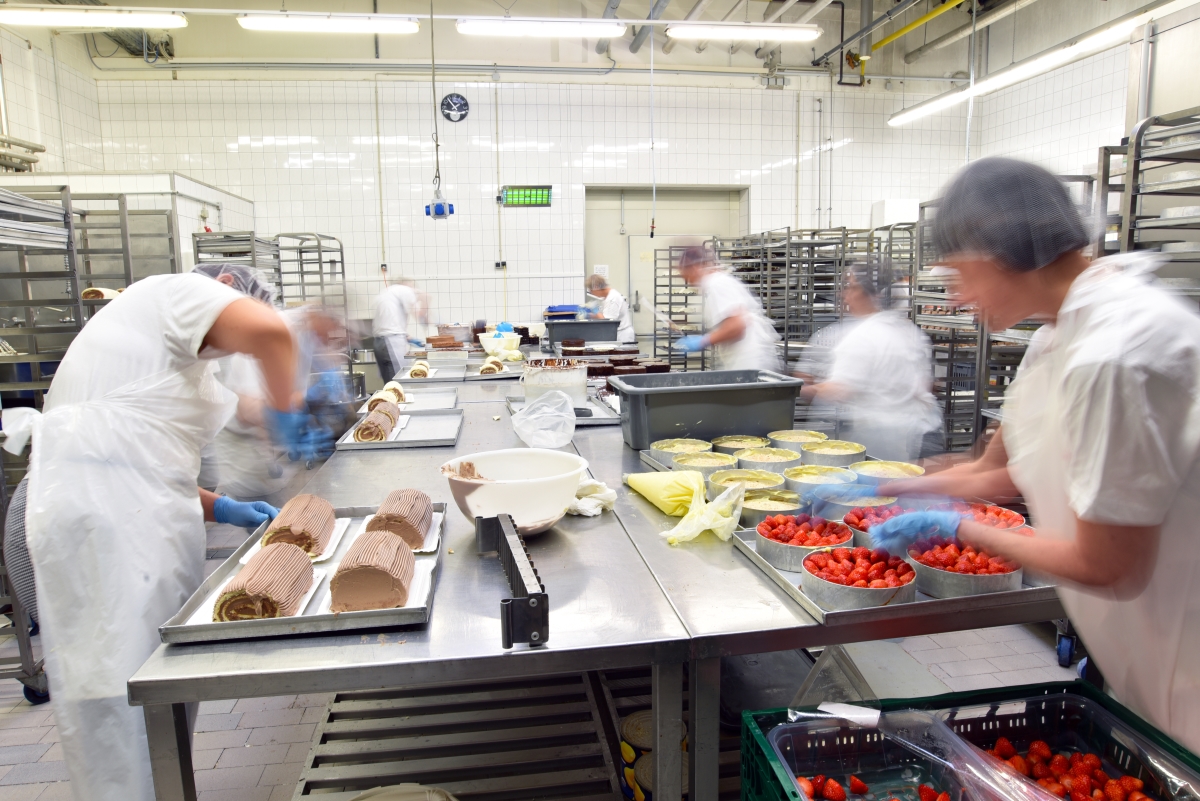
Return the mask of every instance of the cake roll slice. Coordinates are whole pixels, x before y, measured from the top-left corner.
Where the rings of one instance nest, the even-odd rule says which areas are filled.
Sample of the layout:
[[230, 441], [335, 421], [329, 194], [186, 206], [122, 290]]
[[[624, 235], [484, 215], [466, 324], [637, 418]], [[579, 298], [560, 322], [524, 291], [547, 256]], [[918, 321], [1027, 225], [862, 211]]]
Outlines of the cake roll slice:
[[412, 378], [426, 378], [429, 376], [430, 368], [428, 362], [422, 361], [419, 360], [413, 364], [409, 371], [409, 376]]
[[394, 427], [394, 420], [382, 409], [377, 409], [368, 414], [358, 425], [354, 432], [354, 440], [358, 442], [382, 442], [386, 441]]
[[428, 495], [416, 489], [395, 490], [389, 494], [367, 525], [367, 531], [388, 531], [404, 540], [410, 548], [416, 550], [421, 548], [432, 521], [432, 504]]
[[342, 560], [330, 584], [332, 612], [342, 612], [403, 607], [407, 602], [414, 574], [415, 558], [412, 550], [404, 540], [386, 531], [366, 531], [353, 543]]
[[369, 398], [367, 406], [368, 411], [373, 411], [383, 404], [390, 404], [394, 406], [398, 403], [395, 393], [384, 389], [375, 393]]
[[262, 539], [263, 547], [275, 543], [289, 543], [299, 547], [313, 557], [320, 556], [328, 544], [336, 522], [334, 509], [328, 501], [313, 495], [303, 494], [294, 497], [285, 504], [278, 515], [269, 525]]
[[406, 402], [407, 398], [403, 388], [398, 382], [390, 381], [384, 384], [383, 391], [388, 391], [394, 394], [396, 399], [395, 402], [398, 403]]
[[286, 542], [277, 542], [265, 546], [255, 554], [222, 591], [214, 606], [213, 622], [222, 622], [294, 616], [300, 611], [300, 603], [313, 584], [314, 572], [310, 558], [302, 548]]
[[480, 370], [480, 374], [494, 374], [502, 372], [504, 368], [503, 364], [500, 359], [493, 356], [489, 356], [481, 367]]

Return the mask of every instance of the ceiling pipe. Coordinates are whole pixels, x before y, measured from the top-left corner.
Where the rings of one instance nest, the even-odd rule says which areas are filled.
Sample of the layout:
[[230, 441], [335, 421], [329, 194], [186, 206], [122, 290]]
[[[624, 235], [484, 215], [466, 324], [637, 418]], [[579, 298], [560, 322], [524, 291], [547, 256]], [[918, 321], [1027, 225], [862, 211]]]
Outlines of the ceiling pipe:
[[[783, 14], [799, 1], [797, 0], [785, 0], [780, 8], [769, 17], [764, 16], [764, 22], [769, 23], [773, 23], [779, 21]], [[730, 54], [737, 53], [745, 42], [739, 42], [731, 46], [730, 50]]]
[[[653, 29], [652, 26], [644, 25], [638, 28], [631, 43], [629, 48], [631, 53], [637, 53], [650, 35]], [[647, 18], [649, 20], [656, 20], [660, 18], [670, 2], [670, 0], [656, 0]]]
[[[684, 20], [695, 20], [703, 13], [711, 2], [711, 0], [697, 0], [692, 8], [684, 18]], [[663, 54], [669, 54], [675, 46], [675, 40], [669, 37], [663, 46]]]
[[[915, 62], [928, 53], [941, 49], [970, 36], [972, 31], [972, 23], [968, 23], [907, 53], [904, 58], [905, 62], [910, 64]], [[1010, 2], [980, 14], [975, 22], [975, 30], [979, 31], [1027, 6], [1031, 5], [1038, 0], [1010, 0]]]
[[[809, 23], [822, 11], [831, 4], [834, 0], [816, 0], [793, 24], [800, 25]], [[754, 55], [759, 58], [767, 58], [770, 53], [780, 44], [776, 42], [768, 42], [759, 48]]]
[[[608, 0], [605, 10], [602, 15], [602, 18], [607, 19], [615, 18], [617, 10], [620, 4], [621, 0]], [[602, 55], [606, 53], [610, 44], [610, 40], [605, 38], [597, 40], [596, 49], [596, 53]]]
[[[725, 22], [729, 20], [743, 8], [746, 4], [748, 0], [737, 0], [732, 8], [722, 17], [721, 22]], [[709, 41], [701, 41], [697, 43], [696, 52], [701, 54], [706, 48]]]
[[923, 0], [903, 0], [883, 15], [863, 27], [858, 31], [845, 39], [825, 53], [813, 60], [812, 65], [818, 66], [825, 62], [832, 56], [841, 52], [869, 35], [877, 29], [897, 18]]
[[871, 47], [872, 53], [926, 24], [939, 16], [961, 5], [966, 0], [948, 0], [944, 4], [923, 15], [912, 22], [875, 43]]

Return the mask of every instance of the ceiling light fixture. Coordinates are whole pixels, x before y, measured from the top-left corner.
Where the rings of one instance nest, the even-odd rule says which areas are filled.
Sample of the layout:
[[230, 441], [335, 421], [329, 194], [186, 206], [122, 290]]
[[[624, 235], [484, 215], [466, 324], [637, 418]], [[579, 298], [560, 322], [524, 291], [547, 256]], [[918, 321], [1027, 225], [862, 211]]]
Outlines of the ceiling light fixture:
[[182, 28], [187, 26], [187, 18], [180, 12], [107, 7], [93, 8], [71, 8], [31, 6], [5, 6], [0, 7], [0, 24], [15, 26], [31, 26], [64, 29], [94, 29], [98, 30], [121, 28], [166, 29]]
[[735, 23], [733, 24], [671, 24], [666, 29], [666, 34], [669, 38], [683, 40], [737, 41], [808, 42], [818, 39], [822, 32], [820, 26], [807, 24], [802, 25]]
[[238, 15], [237, 21], [242, 28], [255, 31], [337, 34], [414, 34], [420, 31], [419, 21], [410, 17], [399, 17], [387, 15], [352, 15], [279, 12]]
[[1014, 64], [971, 85], [955, 89], [893, 114], [888, 121], [889, 126], [898, 127], [960, 104], [971, 98], [989, 94], [1069, 64], [1126, 42], [1134, 30], [1155, 18], [1160, 18], [1194, 4], [1198, 0], [1161, 0], [1149, 9], [1133, 13], [1084, 34], [1059, 46]]
[[626, 23], [601, 19], [576, 21], [499, 18], [471, 18], [457, 20], [456, 26], [459, 33], [464, 35], [479, 36], [532, 38], [619, 38], [625, 34], [627, 28]]

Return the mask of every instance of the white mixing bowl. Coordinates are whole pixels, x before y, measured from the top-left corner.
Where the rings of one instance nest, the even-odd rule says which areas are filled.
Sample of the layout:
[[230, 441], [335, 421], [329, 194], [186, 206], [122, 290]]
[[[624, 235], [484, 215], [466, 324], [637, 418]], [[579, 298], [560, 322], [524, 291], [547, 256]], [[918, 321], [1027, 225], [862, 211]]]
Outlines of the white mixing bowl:
[[[456, 458], [444, 464], [441, 469], [448, 479], [453, 496], [462, 513], [471, 521], [476, 517], [492, 517], [503, 512], [512, 516], [520, 534], [525, 535], [541, 533], [559, 521], [574, 498], [581, 478], [588, 467], [588, 462], [577, 455], [556, 450], [521, 448], [477, 453]], [[479, 476], [483, 478], [463, 478], [463, 473]], [[463, 469], [468, 462], [474, 470]]]

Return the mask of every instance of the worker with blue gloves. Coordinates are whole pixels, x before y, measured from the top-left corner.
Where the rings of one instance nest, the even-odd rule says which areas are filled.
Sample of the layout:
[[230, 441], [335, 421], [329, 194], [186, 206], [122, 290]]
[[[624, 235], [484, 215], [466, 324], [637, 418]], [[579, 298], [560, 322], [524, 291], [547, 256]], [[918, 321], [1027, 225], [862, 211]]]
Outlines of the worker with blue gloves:
[[181, 607], [204, 580], [205, 520], [255, 528], [278, 513], [271, 504], [241, 502], [197, 488], [201, 449], [233, 414], [236, 398], [215, 379], [215, 356], [243, 352], [258, 361], [265, 381], [270, 430], [282, 448], [303, 441], [306, 417], [295, 408], [295, 340], [271, 304], [273, 286], [241, 264], [202, 265], [191, 272], [142, 278], [97, 313], [76, 336], [58, 367], [41, 415], [30, 409], [4, 409], [5, 448], [18, 453], [32, 434], [25, 522], [27, 543], [36, 578], [46, 667], [66, 764], [73, 786], [86, 788], [89, 799], [151, 801], [154, 797], [143, 714], [128, 704], [127, 681], [160, 644], [158, 627]]
[[700, 289], [704, 300], [704, 327], [707, 333], [683, 336], [674, 342], [674, 346], [685, 352], [696, 352], [712, 347], [717, 370], [741, 369], [779, 371], [782, 364], [776, 346], [779, 336], [765, 316], [761, 305], [749, 292], [744, 284], [719, 267], [712, 251], [700, 246], [692, 246], [685, 249], [680, 258], [678, 269], [685, 282]]
[[1200, 753], [1200, 551], [1196, 547], [1196, 522], [1200, 517], [1200, 315], [1148, 275], [1156, 267], [1153, 254], [1133, 253], [1092, 261], [1083, 253], [1092, 237], [1061, 180], [1039, 167], [1011, 159], [987, 158], [964, 167], [944, 192], [932, 228], [941, 263], [956, 271], [955, 300], [976, 308], [990, 330], [1001, 331], [1027, 319], [1041, 321], [1005, 400], [1002, 425], [981, 459], [921, 478], [881, 485], [880, 494], [917, 492], [992, 498], [1024, 496], [1036, 531], [1000, 530], [949, 513], [919, 512], [899, 516], [871, 529], [872, 537], [898, 554], [913, 540], [934, 532], [1058, 578], [1058, 595], [1113, 695], [1186, 747]]

